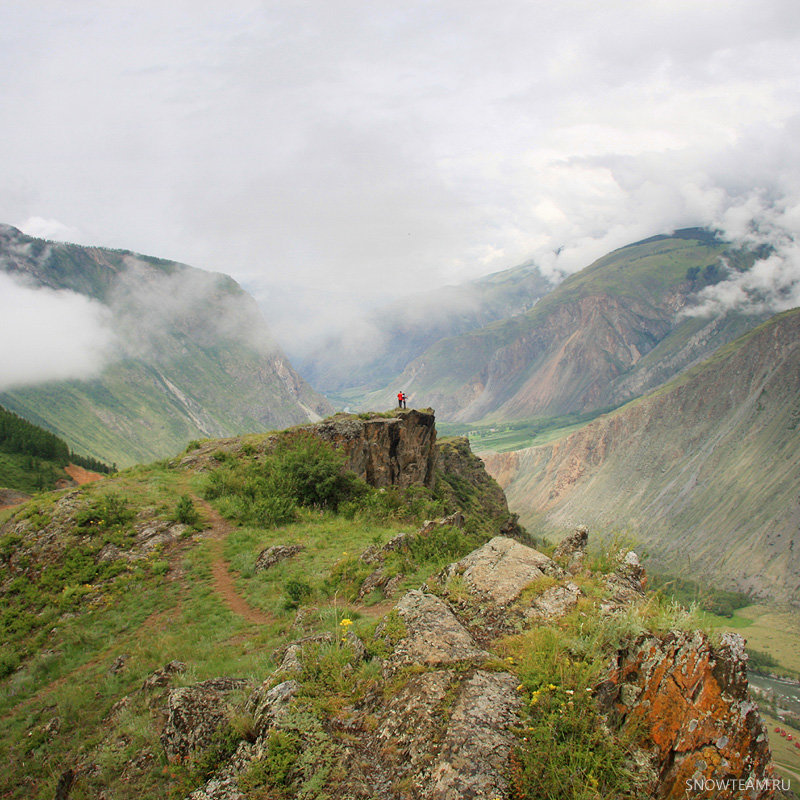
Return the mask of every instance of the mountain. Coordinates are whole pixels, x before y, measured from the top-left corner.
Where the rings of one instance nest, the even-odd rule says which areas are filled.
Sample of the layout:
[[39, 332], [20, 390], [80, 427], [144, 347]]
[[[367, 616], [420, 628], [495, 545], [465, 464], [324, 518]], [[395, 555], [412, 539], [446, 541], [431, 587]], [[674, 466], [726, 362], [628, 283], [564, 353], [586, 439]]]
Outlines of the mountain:
[[452, 421], [515, 420], [586, 412], [619, 404], [656, 386], [696, 362], [764, 319], [732, 313], [712, 319], [680, 315], [701, 287], [723, 280], [728, 270], [746, 270], [759, 254], [735, 249], [703, 229], [686, 229], [667, 236], [658, 236], [618, 249], [579, 272], [570, 276], [526, 312], [438, 342], [429, 348], [383, 389], [367, 395], [367, 402], [386, 404], [397, 387], [404, 389], [413, 402], [435, 405], [443, 419]]
[[800, 601], [800, 483], [800, 309], [782, 313], [721, 349], [708, 360], [655, 391], [551, 443], [507, 453], [484, 456], [490, 471], [506, 489], [511, 507], [529, 524], [547, 533], [577, 521], [606, 532], [623, 531], [646, 547], [653, 563], [665, 571], [783, 601]]
[[308, 355], [293, 357], [299, 370], [312, 385], [325, 393], [371, 389], [384, 383], [398, 374], [413, 360], [440, 339], [455, 336], [483, 326], [490, 322], [528, 311], [543, 296], [552, 289], [552, 285], [531, 262], [463, 284], [414, 294], [383, 307], [361, 319], [349, 319], [345, 328]]
[[549, 557], [510, 519], [502, 492], [461, 439], [439, 442], [430, 410], [338, 416], [315, 425], [194, 445], [170, 461], [129, 469], [89, 487], [41, 496], [0, 523], [0, 715], [1, 796], [10, 800], [65, 800], [70, 797], [336, 800], [571, 797], [684, 797], [687, 785], [698, 798], [741, 796], [716, 789], [746, 783], [752, 800], [777, 796], [767, 730], [748, 692], [747, 655], [737, 633], [710, 639], [686, 610], [645, 591], [645, 574], [633, 551], [589, 557], [585, 530], [574, 531]]
[[77, 293], [100, 303], [108, 317], [107, 330], [114, 346], [101, 373], [88, 378], [44, 382], [14, 387], [0, 393], [0, 400], [7, 408], [64, 438], [72, 448], [94, 457], [124, 465], [164, 457], [194, 439], [286, 426], [319, 418], [333, 409], [305, 383], [273, 340], [254, 300], [228, 276], [205, 272], [183, 264], [124, 251], [34, 240], [9, 226], [0, 226], [0, 268], [30, 286]]

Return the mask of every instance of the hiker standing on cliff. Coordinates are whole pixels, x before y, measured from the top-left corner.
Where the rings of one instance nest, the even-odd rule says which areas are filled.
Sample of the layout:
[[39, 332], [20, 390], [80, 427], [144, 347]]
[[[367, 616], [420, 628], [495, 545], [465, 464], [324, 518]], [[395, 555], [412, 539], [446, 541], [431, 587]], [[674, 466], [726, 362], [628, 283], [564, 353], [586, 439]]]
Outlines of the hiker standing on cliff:
[[397, 393], [398, 404], [398, 408], [402, 408], [403, 406], [404, 397], [404, 393], [401, 391]]
[[407, 398], [406, 394], [403, 392], [401, 393], [402, 399], [402, 406], [404, 409], [408, 406], [406, 404]]

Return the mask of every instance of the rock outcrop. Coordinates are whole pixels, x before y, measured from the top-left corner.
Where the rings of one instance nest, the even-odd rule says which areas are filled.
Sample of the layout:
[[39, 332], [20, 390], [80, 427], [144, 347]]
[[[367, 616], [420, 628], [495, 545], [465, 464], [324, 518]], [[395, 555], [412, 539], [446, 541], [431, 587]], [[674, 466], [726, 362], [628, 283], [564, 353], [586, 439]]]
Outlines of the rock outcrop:
[[[324, 745], [327, 760], [346, 766], [329, 792], [336, 800], [489, 800], [521, 791], [511, 765], [518, 763], [522, 720], [534, 725], [539, 693], [561, 689], [544, 685], [528, 696], [512, 659], [497, 656], [499, 638], [534, 626], [570, 624], [559, 621], [572, 611], [602, 620], [646, 606], [644, 571], [633, 552], [620, 552], [614, 572], [603, 577], [582, 569], [579, 576], [571, 575], [549, 557], [513, 539], [500, 535], [444, 569], [421, 589], [405, 593], [365, 645], [351, 632], [322, 632], [290, 643], [273, 655], [280, 666], [241, 706], [253, 721], [253, 734], [205, 785], [191, 794], [191, 800], [243, 800], [238, 777], [253, 763], [267, 758], [276, 742], [293, 741], [302, 748]], [[775, 796], [767, 733], [748, 694], [743, 640], [727, 635], [716, 646], [701, 632], [670, 631], [622, 639], [597, 685], [585, 687], [602, 730], [632, 732], [631, 766], [639, 794], [661, 800], [683, 797], [691, 782], [693, 797], [762, 800]], [[221, 679], [169, 691], [169, 714], [162, 741], [172, 761], [203, 748], [230, 716], [230, 696], [248, 687], [244, 683]], [[374, 653], [380, 653], [381, 671], [365, 694], [320, 722], [319, 735], [297, 725], [308, 725], [310, 699], [322, 684], [303, 682], [333, 653], [346, 656], [343, 671], [349, 674]], [[585, 531], [579, 531], [557, 556], [568, 564], [585, 549]], [[582, 580], [594, 587], [584, 595]], [[566, 704], [575, 691], [562, 692]]]
[[432, 487], [435, 479], [436, 453], [436, 438], [435, 419], [432, 410], [397, 410], [393, 416], [337, 414], [317, 424], [301, 428], [330, 443], [347, 455], [347, 467], [373, 486], [380, 487], [395, 485], [406, 487], [415, 484]]
[[303, 545], [296, 544], [294, 545], [277, 545], [266, 548], [259, 554], [254, 565], [254, 571], [257, 572], [266, 570], [280, 562], [290, 558], [305, 549]]
[[240, 692], [248, 687], [248, 683], [243, 680], [227, 678], [216, 678], [190, 686], [173, 689], [169, 692], [167, 704], [168, 713], [166, 725], [161, 737], [161, 742], [168, 759], [173, 761], [200, 751], [211, 744], [214, 734], [229, 720], [232, 710], [231, 695]]
[[[655, 798], [685, 798], [688, 785], [694, 786], [690, 796], [700, 798], [748, 798], [752, 800], [774, 797], [767, 731], [748, 692], [744, 640], [736, 634], [724, 634], [720, 645], [714, 648], [705, 633], [674, 631], [664, 636], [643, 635], [618, 652], [606, 680], [598, 688], [598, 697], [611, 716], [625, 725], [638, 726], [645, 733], [658, 777]], [[743, 789], [750, 782], [752, 789]]]

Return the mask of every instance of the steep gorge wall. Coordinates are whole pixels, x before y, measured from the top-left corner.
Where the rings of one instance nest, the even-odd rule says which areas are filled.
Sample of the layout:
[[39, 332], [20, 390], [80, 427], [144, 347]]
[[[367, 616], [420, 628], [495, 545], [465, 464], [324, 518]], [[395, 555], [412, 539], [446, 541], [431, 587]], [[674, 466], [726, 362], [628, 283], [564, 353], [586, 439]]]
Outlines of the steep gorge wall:
[[718, 583], [785, 600], [800, 600], [800, 506], [797, 477], [800, 473], [800, 311], [786, 313], [729, 346], [681, 379], [553, 443], [510, 453], [484, 456], [489, 471], [506, 490], [510, 506], [526, 524], [553, 530], [584, 522], [597, 530], [625, 530], [646, 545], [658, 566], [712, 576]]

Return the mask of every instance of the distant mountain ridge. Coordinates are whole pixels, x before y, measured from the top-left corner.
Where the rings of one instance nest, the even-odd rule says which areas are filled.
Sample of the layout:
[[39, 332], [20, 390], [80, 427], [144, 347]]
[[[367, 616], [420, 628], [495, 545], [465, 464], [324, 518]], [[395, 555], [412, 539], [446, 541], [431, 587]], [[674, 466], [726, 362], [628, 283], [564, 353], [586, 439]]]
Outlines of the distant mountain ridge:
[[25, 278], [28, 284], [75, 292], [99, 301], [109, 308], [117, 352], [98, 377], [29, 385], [0, 393], [0, 403], [21, 416], [56, 433], [77, 450], [123, 466], [165, 456], [194, 439], [270, 429], [314, 420], [332, 411], [330, 404], [305, 383], [274, 341], [254, 300], [229, 276], [209, 273], [183, 264], [124, 251], [49, 242], [26, 236], [12, 226], [0, 226], [0, 270]]
[[493, 321], [524, 313], [553, 288], [551, 281], [540, 273], [532, 261], [465, 283], [411, 295], [372, 312], [362, 319], [349, 320], [346, 328], [330, 338], [312, 353], [296, 359], [298, 369], [313, 386], [324, 392], [339, 392], [354, 388], [373, 389], [402, 372], [408, 364], [441, 339], [458, 335], [481, 327]]
[[556, 531], [580, 521], [595, 530], [625, 530], [647, 548], [655, 564], [672, 572], [784, 601], [800, 602], [800, 339], [800, 309], [782, 313], [718, 351], [711, 358], [662, 387], [552, 443], [502, 454], [483, 454], [489, 470], [506, 491], [511, 509], [520, 513], [523, 522], [545, 531]]
[[443, 420], [467, 422], [558, 416], [616, 405], [660, 384], [767, 318], [732, 314], [713, 319], [681, 314], [703, 286], [723, 280], [727, 272], [748, 269], [759, 254], [732, 246], [704, 229], [685, 229], [670, 235], [658, 236], [618, 249], [569, 277], [539, 300], [530, 310], [435, 343], [412, 362], [384, 388], [366, 395], [364, 406], [374, 405], [396, 386], [404, 389], [413, 403], [434, 404]]

